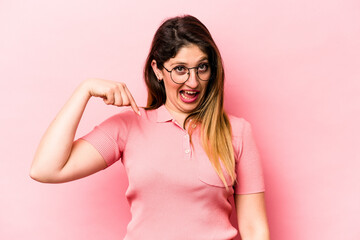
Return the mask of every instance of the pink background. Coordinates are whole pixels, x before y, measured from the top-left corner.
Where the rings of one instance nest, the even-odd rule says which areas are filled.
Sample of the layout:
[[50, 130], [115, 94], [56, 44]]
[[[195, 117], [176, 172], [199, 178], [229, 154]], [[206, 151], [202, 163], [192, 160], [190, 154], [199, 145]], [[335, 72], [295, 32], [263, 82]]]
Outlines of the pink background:
[[[95, 77], [126, 82], [139, 105], [144, 106], [146, 102], [146, 90], [142, 80], [142, 69], [154, 32], [164, 18], [185, 13], [193, 14], [207, 25], [219, 47], [224, 59], [226, 71], [226, 107], [229, 112], [244, 117], [252, 123], [257, 141], [262, 154], [267, 190], [266, 199], [272, 240], [360, 240], [359, 218], [360, 214], [360, 126], [360, 2], [356, 0], [328, 0], [228, 1], [122, 1], [46, 1], [0, 1], [0, 107], [0, 144], [2, 156], [0, 162], [0, 239], [31, 239], [42, 240], [85, 239], [89, 240], [108, 239], [123, 239], [130, 216], [128, 205], [124, 196], [127, 184], [123, 166], [118, 162], [113, 167], [82, 180], [59, 185], [41, 184], [31, 180], [28, 174], [33, 155], [41, 136], [50, 122], [77, 85], [86, 78]], [[90, 131], [93, 126], [120, 110], [114, 107], [104, 105], [101, 100], [92, 99], [79, 126], [78, 137]]]

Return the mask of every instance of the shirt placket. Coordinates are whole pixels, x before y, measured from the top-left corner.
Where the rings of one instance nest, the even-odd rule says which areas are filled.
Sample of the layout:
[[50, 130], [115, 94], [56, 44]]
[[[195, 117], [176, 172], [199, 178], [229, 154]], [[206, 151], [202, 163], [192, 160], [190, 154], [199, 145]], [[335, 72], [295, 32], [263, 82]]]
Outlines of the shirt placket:
[[186, 132], [185, 131], [183, 138], [183, 144], [184, 154], [184, 158], [185, 160], [189, 160], [191, 157], [192, 149], [191, 151], [190, 137], [188, 133]]
[[174, 120], [171, 121], [180, 128], [182, 132], [183, 137], [182, 142], [183, 140], [183, 155], [185, 160], [187, 160], [191, 159], [192, 150], [191, 147], [190, 141], [190, 137], [187, 131], [182, 127]]

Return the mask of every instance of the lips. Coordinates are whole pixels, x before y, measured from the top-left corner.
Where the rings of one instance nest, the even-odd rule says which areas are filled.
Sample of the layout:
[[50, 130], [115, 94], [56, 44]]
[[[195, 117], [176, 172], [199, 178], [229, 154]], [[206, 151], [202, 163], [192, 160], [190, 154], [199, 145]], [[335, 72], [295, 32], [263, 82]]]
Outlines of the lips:
[[187, 103], [191, 103], [197, 100], [197, 99], [199, 95], [200, 91], [196, 90], [180, 90], [180, 97], [183, 102]]

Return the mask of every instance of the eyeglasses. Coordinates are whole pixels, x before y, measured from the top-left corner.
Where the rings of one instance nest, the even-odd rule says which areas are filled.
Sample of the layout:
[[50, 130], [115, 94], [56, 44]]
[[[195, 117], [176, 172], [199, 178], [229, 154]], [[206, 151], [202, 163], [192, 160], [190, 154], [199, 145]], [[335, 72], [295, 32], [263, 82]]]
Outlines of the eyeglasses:
[[175, 67], [171, 70], [169, 70], [162, 65], [165, 70], [170, 73], [171, 78], [174, 83], [180, 84], [184, 83], [189, 79], [190, 75], [190, 71], [191, 69], [195, 69], [196, 74], [199, 79], [203, 81], [207, 81], [210, 79], [211, 73], [210, 67], [208, 63], [202, 63], [195, 67], [189, 68], [182, 65], [179, 65]]

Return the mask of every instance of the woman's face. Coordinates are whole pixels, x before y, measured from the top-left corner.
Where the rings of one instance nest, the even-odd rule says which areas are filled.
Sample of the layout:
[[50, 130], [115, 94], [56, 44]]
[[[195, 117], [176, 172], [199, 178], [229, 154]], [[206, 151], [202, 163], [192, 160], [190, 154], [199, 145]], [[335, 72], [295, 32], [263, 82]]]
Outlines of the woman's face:
[[[191, 113], [198, 105], [204, 96], [208, 81], [200, 80], [199, 75], [203, 79], [210, 77], [210, 66], [207, 54], [202, 51], [196, 44], [189, 44], [180, 49], [175, 57], [170, 59], [163, 64], [164, 68], [161, 70], [157, 69], [153, 63], [154, 72], [158, 74], [158, 77], [164, 81], [166, 96], [167, 96], [165, 105], [170, 110], [179, 113]], [[180, 80], [188, 78], [188, 80], [180, 84], [173, 82], [178, 79], [180, 75]], [[187, 68], [194, 68], [189, 70], [191, 75], [186, 74]], [[171, 71], [173, 68], [172, 75], [167, 70]], [[198, 70], [198, 74], [196, 74], [196, 67]], [[181, 78], [182, 73], [184, 78]]]

